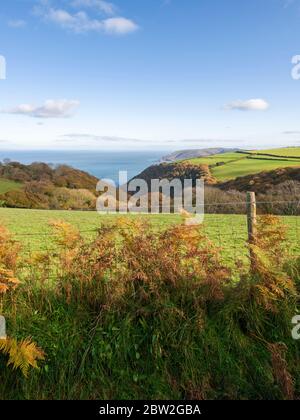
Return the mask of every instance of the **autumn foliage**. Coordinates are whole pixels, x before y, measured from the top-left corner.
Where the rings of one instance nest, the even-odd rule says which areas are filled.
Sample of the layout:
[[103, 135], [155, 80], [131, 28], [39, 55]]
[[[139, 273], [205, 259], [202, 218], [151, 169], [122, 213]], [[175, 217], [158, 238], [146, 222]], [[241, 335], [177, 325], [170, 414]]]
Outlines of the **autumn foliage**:
[[184, 398], [298, 398], [300, 387], [300, 372], [293, 366], [296, 356], [290, 333], [290, 323], [297, 310], [300, 271], [297, 260], [290, 264], [285, 238], [285, 228], [277, 217], [270, 216], [259, 217], [256, 239], [250, 245], [252, 260], [230, 268], [224, 262], [219, 249], [208, 239], [201, 226], [176, 225], [158, 229], [143, 219], [116, 218], [114, 222], [101, 226], [93, 239], [86, 240], [74, 226], [62, 221], [50, 221], [54, 245], [53, 249], [23, 257], [19, 246], [4, 228], [0, 230], [0, 297], [3, 315], [9, 314], [11, 323], [19, 323], [18, 308], [25, 317], [29, 336], [37, 331], [37, 325], [48, 334], [40, 334], [39, 339], [47, 355], [31, 340], [10, 338], [0, 342], [0, 349], [12, 367], [20, 369], [26, 377], [30, 367], [37, 368], [37, 362], [46, 359], [47, 370], [41, 374], [41, 397], [56, 395], [60, 398], [131, 398], [138, 397], [157, 398], [161, 397]]
[[[9, 233], [2, 227], [0, 227], [0, 312], [3, 306], [3, 296], [8, 293], [14, 291], [20, 283], [19, 279], [16, 278], [15, 271], [18, 263], [20, 247], [18, 243], [14, 241]], [[30, 367], [37, 368], [37, 360], [41, 360], [44, 359], [44, 352], [36, 346], [29, 338], [19, 341], [9, 337], [5, 339], [0, 339], [0, 353], [10, 356], [7, 363], [8, 366], [12, 365], [13, 369], [20, 369], [24, 376], [27, 377]]]

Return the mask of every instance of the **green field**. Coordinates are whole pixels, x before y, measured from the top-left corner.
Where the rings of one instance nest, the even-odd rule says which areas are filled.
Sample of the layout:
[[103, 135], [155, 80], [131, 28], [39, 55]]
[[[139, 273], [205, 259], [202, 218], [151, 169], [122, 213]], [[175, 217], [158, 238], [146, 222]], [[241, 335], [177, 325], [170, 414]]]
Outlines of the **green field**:
[[[205, 164], [209, 165], [213, 176], [220, 181], [225, 181], [239, 177], [253, 174], [265, 171], [270, 171], [286, 167], [300, 167], [300, 148], [291, 148], [275, 149], [256, 151], [250, 151], [246, 153], [225, 153], [202, 158], [191, 159], [187, 161], [194, 164]], [[264, 154], [271, 154], [274, 156], [267, 156]], [[279, 156], [287, 156], [283, 158]]]
[[189, 159], [188, 161], [195, 164], [202, 164], [215, 165], [215, 164], [223, 162], [227, 164], [228, 163], [241, 160], [245, 158], [245, 155], [237, 153], [222, 153], [224, 154], [220, 154], [199, 158]]
[[17, 190], [21, 188], [21, 184], [14, 181], [9, 180], [0, 178], [0, 194], [4, 194], [9, 191], [16, 190]]
[[[271, 149], [265, 150], [259, 150], [255, 151], [255, 153], [262, 154], [269, 154], [281, 156], [289, 156], [296, 157], [300, 158], [300, 147], [288, 147], [286, 148]], [[250, 153], [253, 153], [251, 150]]]
[[217, 179], [221, 181], [225, 181], [230, 179], [234, 179], [238, 177], [249, 175], [264, 171], [270, 171], [278, 169], [278, 168], [300, 166], [300, 157], [299, 161], [295, 160], [286, 160], [274, 159], [248, 158], [243, 158], [245, 159], [235, 161], [225, 165], [216, 167], [212, 169], [212, 173]]
[[[49, 222], [55, 220], [63, 220], [78, 228], [82, 234], [87, 240], [91, 240], [96, 236], [98, 227], [115, 219], [116, 216], [110, 215], [100, 215], [96, 212], [68, 211], [38, 210], [8, 209], [0, 208], [0, 224], [8, 228], [12, 233], [16, 234], [16, 239], [22, 242], [25, 251], [31, 252], [31, 251], [52, 249], [54, 245], [53, 238]], [[247, 236], [247, 227], [246, 216], [240, 215], [234, 215], [206, 214], [203, 226], [208, 236], [216, 245], [222, 249], [222, 254], [225, 260], [234, 262], [239, 257], [245, 257], [247, 254], [246, 242]], [[298, 216], [286, 216], [281, 218], [288, 227], [289, 250], [295, 255], [300, 254], [300, 221]], [[147, 216], [129, 216], [127, 217], [144, 218], [151, 221], [154, 228], [160, 229], [182, 221], [181, 217], [177, 215], [151, 215]]]

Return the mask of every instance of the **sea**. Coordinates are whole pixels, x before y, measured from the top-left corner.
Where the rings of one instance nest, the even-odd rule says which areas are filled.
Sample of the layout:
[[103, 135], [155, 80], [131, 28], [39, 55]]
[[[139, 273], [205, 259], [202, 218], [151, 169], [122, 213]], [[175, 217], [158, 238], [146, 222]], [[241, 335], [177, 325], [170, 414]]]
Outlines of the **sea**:
[[87, 172], [93, 175], [99, 179], [110, 179], [118, 183], [119, 177], [119, 171], [127, 171], [128, 175], [128, 180], [135, 176], [148, 167], [159, 162], [162, 157], [168, 153], [168, 151], [122, 151], [118, 152], [114, 151], [96, 151], [78, 150], [74, 151], [66, 150], [61, 150], [57, 151], [53, 150], [0, 150], [0, 161], [7, 159], [25, 164], [29, 164], [33, 162], [42, 162], [55, 165], [60, 164], [66, 164], [73, 167]]

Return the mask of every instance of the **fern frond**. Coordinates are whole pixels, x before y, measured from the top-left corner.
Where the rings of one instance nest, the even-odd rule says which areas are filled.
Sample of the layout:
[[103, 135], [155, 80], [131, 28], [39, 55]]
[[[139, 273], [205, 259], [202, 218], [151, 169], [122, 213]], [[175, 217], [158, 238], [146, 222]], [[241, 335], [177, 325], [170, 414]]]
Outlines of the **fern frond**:
[[28, 376], [29, 368], [38, 368], [37, 361], [45, 359], [44, 353], [41, 349], [36, 346], [36, 344], [29, 339], [25, 339], [18, 343], [16, 339], [8, 338], [5, 340], [0, 340], [0, 351], [4, 354], [9, 356], [7, 366], [12, 365], [12, 369], [20, 369], [23, 375], [26, 377]]
[[8, 291], [10, 290], [14, 290], [20, 283], [20, 282], [14, 275], [13, 271], [8, 269], [4, 268], [0, 265], [0, 294], [4, 294]]

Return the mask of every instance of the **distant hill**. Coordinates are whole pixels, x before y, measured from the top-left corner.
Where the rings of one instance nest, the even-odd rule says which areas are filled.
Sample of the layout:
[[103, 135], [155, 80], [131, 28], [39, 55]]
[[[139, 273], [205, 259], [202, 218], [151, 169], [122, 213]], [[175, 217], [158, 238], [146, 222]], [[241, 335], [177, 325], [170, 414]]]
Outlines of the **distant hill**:
[[300, 184], [300, 166], [293, 168], [292, 167], [286, 168], [280, 168], [273, 171], [263, 172], [258, 173], [253, 175], [249, 175], [225, 182], [217, 185], [219, 188], [227, 191], [234, 190], [242, 192], [249, 191], [253, 191], [257, 193], [266, 193], [271, 190], [272, 190], [277, 186], [287, 182], [292, 181], [296, 182]]
[[[228, 152], [229, 149], [205, 149], [182, 151], [169, 155], [169, 159], [181, 158], [190, 154], [202, 153], [202, 157], [183, 159], [173, 162], [164, 162], [160, 164], [151, 166], [135, 177], [145, 179], [149, 185], [150, 180], [156, 178], [160, 179], [165, 178], [169, 179], [180, 178], [193, 178], [200, 177], [204, 178], [207, 184], [219, 184], [242, 177], [255, 175], [264, 172], [275, 171], [279, 169], [293, 167], [300, 167], [300, 147], [287, 148], [255, 151], [243, 151], [241, 150]], [[227, 150], [225, 154], [221, 150]]]
[[207, 165], [195, 165], [191, 163], [187, 162], [179, 162], [177, 163], [162, 163], [158, 165], [153, 165], [149, 167], [142, 172], [133, 179], [142, 179], [146, 181], [150, 188], [152, 178], [153, 179], [166, 179], [171, 180], [177, 178], [183, 181], [186, 179], [198, 179], [203, 178], [207, 184], [214, 184], [216, 181], [211, 175], [210, 171]]
[[96, 186], [99, 179], [83, 171], [75, 169], [66, 165], [51, 166], [47, 164], [38, 162], [28, 165], [24, 165], [18, 162], [10, 162], [6, 163], [0, 163], [0, 207], [11, 207], [41, 209], [94, 209], [96, 200]]
[[[300, 181], [300, 148], [288, 148], [254, 151], [242, 151], [222, 153], [196, 158], [183, 160], [169, 163], [165, 162], [158, 165], [151, 166], [135, 177], [146, 180], [149, 186], [152, 179], [166, 179], [171, 180], [177, 178], [182, 179], [204, 179], [207, 186], [206, 200], [213, 202], [244, 200], [243, 192], [250, 190], [262, 195], [267, 195], [267, 201], [272, 200], [272, 194], [276, 196], [282, 195], [282, 199], [288, 201], [289, 195], [298, 197], [300, 192], [295, 193], [295, 189], [299, 192]], [[228, 209], [224, 207], [213, 211], [236, 211], [236, 209]], [[286, 209], [278, 209], [283, 214], [289, 214]]]
[[229, 181], [238, 177], [250, 175], [266, 171], [272, 171], [280, 168], [293, 167], [300, 167], [300, 147], [295, 147], [293, 148], [288, 148], [253, 151], [240, 151], [227, 153], [223, 153], [215, 155], [197, 158], [188, 159], [185, 161], [195, 165], [208, 165], [212, 175], [219, 182]]
[[24, 183], [36, 181], [37, 182], [45, 182], [50, 183], [57, 187], [76, 188], [82, 188], [94, 190], [97, 182], [97, 178], [85, 172], [66, 165], [50, 165], [45, 163], [37, 162], [27, 165], [16, 162], [0, 163], [0, 178], [6, 179], [20, 183]]
[[176, 162], [174, 161], [189, 159], [209, 156], [229, 152], [234, 152], [239, 150], [240, 149], [222, 148], [207, 148], [203, 149], [189, 149], [177, 151], [163, 157], [162, 157], [161, 161], [164, 162]]
[[[203, 149], [199, 150], [176, 152], [172, 156], [182, 157], [184, 153], [202, 153], [201, 157], [186, 159], [174, 162], [166, 162], [151, 166], [135, 177], [146, 180], [149, 186], [152, 179], [196, 179], [203, 178], [206, 183], [224, 191], [238, 191], [243, 192], [250, 189], [259, 193], [264, 193], [270, 188], [278, 190], [280, 185], [292, 181], [299, 183], [300, 171], [300, 147], [253, 151], [228, 151], [228, 149]], [[17, 162], [0, 163], [0, 207], [10, 207], [40, 209], [65, 209], [84, 210], [95, 209], [97, 196], [96, 190], [97, 178], [83, 171], [64, 165], [53, 166], [38, 162], [27, 166]], [[225, 154], [221, 150], [227, 150]]]

